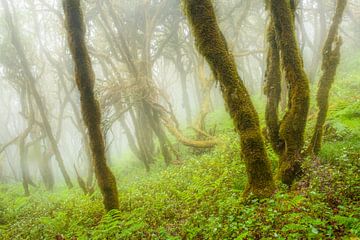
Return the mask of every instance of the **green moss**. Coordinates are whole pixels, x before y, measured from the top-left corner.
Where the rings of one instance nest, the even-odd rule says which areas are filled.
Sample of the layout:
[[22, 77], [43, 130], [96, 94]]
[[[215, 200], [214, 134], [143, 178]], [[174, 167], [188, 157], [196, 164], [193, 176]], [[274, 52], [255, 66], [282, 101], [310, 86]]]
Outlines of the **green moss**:
[[240, 136], [241, 148], [242, 154], [247, 168], [248, 184], [246, 194], [252, 193], [258, 196], [269, 196], [274, 192], [275, 187], [269, 162], [260, 129], [258, 116], [244, 85], [237, 72], [234, 58], [230, 53], [225, 39], [219, 28], [211, 1], [184, 0], [184, 8], [194, 34], [197, 46], [199, 51], [205, 58], [209, 64], [216, 79], [219, 82], [226, 105], [228, 111]]
[[267, 101], [265, 113], [265, 118], [267, 129], [267, 133], [271, 144], [274, 150], [277, 154], [281, 154], [284, 150], [284, 141], [280, 139], [279, 132], [280, 122], [279, 124], [278, 110], [281, 94], [281, 78], [280, 59], [280, 55], [278, 43], [276, 37], [275, 29], [273, 20], [271, 20], [268, 27], [267, 32], [268, 51], [267, 56], [267, 65], [265, 75], [265, 87], [264, 92], [267, 97]]
[[[329, 96], [330, 90], [335, 79], [336, 72], [340, 61], [340, 50], [342, 42], [341, 38], [338, 35], [338, 31], [347, 2], [346, 0], [338, 0], [336, 10], [330, 30], [323, 49], [323, 56], [322, 69], [323, 73], [321, 77], [319, 82], [319, 86], [316, 99], [319, 110], [317, 115], [317, 119], [316, 124], [309, 148], [311, 153], [318, 154], [321, 148], [322, 141], [323, 135], [323, 127], [325, 123], [326, 118], [329, 106]], [[335, 47], [333, 50], [333, 45]]]
[[289, 87], [288, 108], [286, 113], [280, 124], [280, 137], [285, 141], [285, 149], [280, 158], [280, 164], [278, 174], [280, 180], [290, 186], [300, 171], [301, 152], [304, 144], [304, 135], [309, 107], [310, 93], [309, 86], [309, 82], [304, 70], [303, 63], [295, 34], [294, 18], [293, 13], [294, 9], [291, 8], [290, 1], [286, 0], [281, 0], [277, 1], [273, 0], [270, 3], [271, 12], [275, 27], [281, 53], [281, 60], [286, 80]]
[[91, 151], [92, 151], [96, 179], [103, 196], [103, 200], [105, 208], [108, 211], [112, 209], [119, 209], [119, 203], [115, 177], [107, 165], [105, 155], [105, 144], [103, 135], [100, 127], [101, 121], [101, 116], [99, 104], [94, 95], [94, 86], [95, 78], [87, 48], [85, 44], [85, 26], [83, 20], [83, 16], [79, 0], [64, 0], [63, 3], [69, 45], [75, 66], [75, 78], [80, 94], [81, 110], [84, 122], [88, 130]]

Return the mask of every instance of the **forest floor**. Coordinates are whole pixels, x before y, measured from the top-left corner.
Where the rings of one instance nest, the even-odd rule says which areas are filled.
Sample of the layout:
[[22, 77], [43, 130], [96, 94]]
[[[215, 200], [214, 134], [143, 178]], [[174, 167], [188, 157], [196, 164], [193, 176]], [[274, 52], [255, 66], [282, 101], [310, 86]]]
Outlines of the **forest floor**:
[[[246, 183], [245, 165], [240, 158], [238, 138], [226, 113], [218, 111], [209, 116], [209, 125], [218, 123], [217, 132], [224, 144], [210, 151], [200, 153], [188, 149], [183, 151], [182, 163], [165, 168], [160, 158], [150, 173], [146, 173], [141, 165], [133, 161], [129, 161], [113, 168], [117, 177], [121, 207], [119, 211], [112, 211], [104, 216], [101, 198], [98, 192], [91, 196], [84, 196], [79, 188], [69, 190], [60, 187], [52, 193], [46, 193], [43, 188], [33, 189], [31, 197], [24, 197], [21, 185], [0, 185], [0, 239], [54, 239], [57, 234], [62, 234], [68, 239], [261, 239], [357, 239], [360, 235], [360, 98], [360, 72], [351, 71], [360, 65], [360, 60], [351, 62], [339, 73], [333, 91], [326, 129], [325, 143], [318, 159], [307, 158], [303, 166], [305, 174], [289, 192], [282, 185], [272, 198], [261, 200], [252, 199], [242, 200], [242, 192]], [[316, 110], [313, 103], [308, 126], [307, 135], [311, 133]], [[274, 170], [277, 166], [277, 157], [268, 147]], [[263, 112], [263, 105], [257, 100], [258, 109]]]

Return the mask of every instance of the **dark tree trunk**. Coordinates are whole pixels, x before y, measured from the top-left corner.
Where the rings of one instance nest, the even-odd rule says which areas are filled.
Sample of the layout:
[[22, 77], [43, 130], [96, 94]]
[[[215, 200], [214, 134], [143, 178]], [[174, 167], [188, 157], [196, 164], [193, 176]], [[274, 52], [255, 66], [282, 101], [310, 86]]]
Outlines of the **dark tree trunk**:
[[95, 74], [92, 68], [91, 62], [85, 42], [85, 28], [82, 11], [80, 4], [80, 0], [64, 0], [63, 5], [65, 16], [66, 27], [68, 35], [68, 41], [75, 67], [75, 78], [80, 94], [81, 110], [84, 122], [88, 130], [90, 142], [90, 146], [94, 160], [95, 173], [99, 187], [103, 196], [105, 209], [108, 211], [119, 208], [119, 202], [116, 184], [116, 179], [107, 165], [105, 154], [105, 144], [104, 137], [101, 130], [101, 115], [99, 105], [94, 95]]

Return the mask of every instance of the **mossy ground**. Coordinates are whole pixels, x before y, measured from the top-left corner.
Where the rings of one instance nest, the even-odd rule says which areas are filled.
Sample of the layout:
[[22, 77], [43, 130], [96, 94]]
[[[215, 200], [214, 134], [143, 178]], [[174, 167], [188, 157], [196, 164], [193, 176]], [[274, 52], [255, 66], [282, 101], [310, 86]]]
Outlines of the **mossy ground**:
[[[31, 189], [32, 195], [28, 197], [23, 197], [23, 191], [20, 185], [0, 185], [0, 239], [54, 239], [55, 235], [62, 234], [68, 239], [75, 236], [79, 239], [257, 239], [348, 239], [360, 237], [360, 96], [360, 74], [350, 68], [355, 63], [343, 64], [341, 72], [338, 76], [333, 89], [323, 148], [318, 159], [307, 159], [304, 165], [306, 173], [289, 193], [281, 188], [271, 199], [242, 201], [241, 196], [246, 184], [245, 166], [240, 157], [239, 141], [230, 120], [224, 112], [219, 110], [209, 116], [208, 124], [218, 123], [217, 132], [225, 143], [215, 149], [201, 154], [189, 150], [181, 165], [166, 167], [160, 163], [154, 167], [150, 173], [146, 173], [141, 163], [127, 162], [113, 168], [118, 181], [120, 201], [120, 210], [110, 212], [104, 216], [101, 195], [97, 191], [93, 197], [84, 196], [80, 189], [68, 190], [64, 188], [58, 188], [52, 193], [46, 193], [43, 188]], [[277, 167], [276, 155], [268, 147], [273, 169]], [[307, 132], [308, 140], [315, 120], [310, 117]], [[263, 110], [262, 100], [256, 99], [255, 105]]]

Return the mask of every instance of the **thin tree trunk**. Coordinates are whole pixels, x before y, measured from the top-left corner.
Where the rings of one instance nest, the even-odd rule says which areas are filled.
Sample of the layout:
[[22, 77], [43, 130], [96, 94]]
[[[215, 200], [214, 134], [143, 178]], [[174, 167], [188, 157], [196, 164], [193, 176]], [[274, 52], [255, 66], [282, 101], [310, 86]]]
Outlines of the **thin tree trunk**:
[[200, 110], [197, 118], [195, 123], [195, 127], [203, 131], [206, 131], [205, 126], [205, 121], [206, 117], [209, 113], [211, 110], [211, 90], [215, 82], [215, 80], [212, 76], [206, 77], [204, 61], [202, 57], [199, 57], [198, 60], [197, 75], [199, 80], [201, 91], [201, 99]]
[[176, 68], [178, 69], [180, 77], [182, 93], [183, 108], [185, 109], [186, 115], [186, 121], [188, 125], [191, 125], [192, 118], [191, 113], [191, 109], [188, 91], [187, 88], [187, 75], [184, 68], [181, 58], [181, 52], [179, 48], [177, 48], [176, 51], [177, 54], [176, 59]]
[[172, 156], [169, 147], [168, 148], [169, 141], [161, 124], [159, 113], [154, 110], [153, 107], [146, 103], [148, 106], [145, 110], [150, 124], [159, 141], [161, 151], [165, 161], [166, 165], [170, 165], [172, 161]]
[[107, 165], [105, 154], [105, 146], [104, 137], [101, 130], [101, 115], [99, 105], [94, 95], [95, 74], [92, 68], [91, 62], [85, 42], [85, 28], [82, 11], [80, 4], [80, 0], [64, 0], [63, 5], [65, 16], [66, 27], [68, 36], [68, 41], [75, 67], [75, 78], [80, 94], [81, 110], [84, 122], [88, 130], [92, 154], [94, 159], [95, 173], [99, 187], [103, 196], [105, 209], [108, 211], [119, 208], [119, 202], [116, 184], [116, 179]]
[[[53, 153], [45, 150], [41, 156], [38, 162], [38, 166], [40, 171], [40, 174], [43, 180], [45, 187], [48, 191], [52, 191], [54, 186], [54, 177], [52, 169], [50, 163]], [[40, 149], [40, 146], [35, 145], [35, 147], [39, 147]]]
[[[319, 51], [318, 51], [322, 46], [324, 42], [326, 35], [326, 24], [325, 7], [324, 0], [320, 0], [318, 1], [319, 19], [319, 25], [318, 29], [315, 29], [315, 33], [314, 31], [315, 37], [314, 44], [317, 44], [312, 48], [313, 52], [313, 55], [309, 71], [309, 79], [311, 83], [315, 83], [321, 58], [321, 55]], [[315, 16], [315, 23], [317, 26], [317, 16]]]
[[267, 101], [265, 113], [265, 117], [267, 129], [268, 136], [270, 140], [272, 147], [277, 154], [282, 154], [284, 147], [284, 143], [282, 139], [280, 139], [279, 132], [280, 125], [279, 121], [278, 110], [280, 101], [281, 93], [281, 77], [280, 58], [280, 54], [278, 44], [276, 37], [275, 28], [273, 20], [271, 19], [268, 27], [267, 34], [268, 49], [267, 58], [267, 66], [265, 76], [265, 87], [264, 92], [267, 97]]
[[22, 175], [22, 184], [24, 189], [25, 195], [26, 196], [30, 196], [29, 185], [29, 171], [26, 157], [25, 140], [23, 137], [20, 141], [19, 146], [20, 163]]

